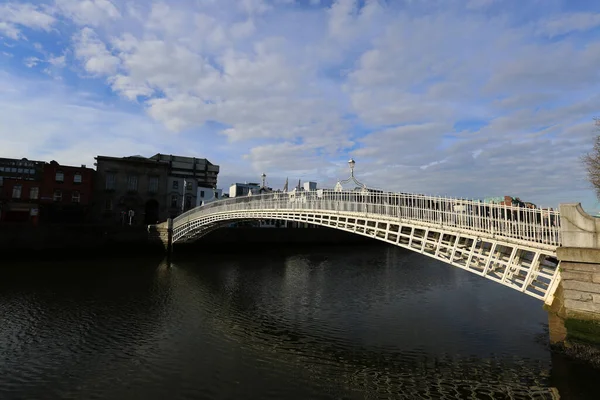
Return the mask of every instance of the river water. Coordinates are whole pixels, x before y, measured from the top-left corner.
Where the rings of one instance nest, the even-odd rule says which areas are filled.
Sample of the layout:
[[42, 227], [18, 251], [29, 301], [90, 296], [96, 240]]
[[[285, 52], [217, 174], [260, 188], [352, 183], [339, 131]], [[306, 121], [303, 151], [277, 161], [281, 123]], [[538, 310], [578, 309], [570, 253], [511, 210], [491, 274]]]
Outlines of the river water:
[[200, 253], [173, 260], [170, 266], [160, 260], [140, 258], [77, 260], [66, 262], [4, 263], [0, 269], [0, 399], [414, 399], [423, 398], [474, 399], [599, 399], [600, 371], [568, 360], [548, 349], [547, 316], [540, 301], [441, 262], [391, 246], [303, 247], [230, 253]]

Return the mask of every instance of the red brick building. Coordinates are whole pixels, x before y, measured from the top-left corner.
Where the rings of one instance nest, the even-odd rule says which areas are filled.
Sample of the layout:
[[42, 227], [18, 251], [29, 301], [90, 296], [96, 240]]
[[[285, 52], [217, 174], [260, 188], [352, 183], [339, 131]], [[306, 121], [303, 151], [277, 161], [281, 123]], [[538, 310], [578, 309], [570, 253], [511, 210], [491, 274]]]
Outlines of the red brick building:
[[0, 223], [24, 223], [31, 222], [35, 224], [38, 220], [40, 193], [42, 183], [44, 163], [43, 161], [32, 161], [25, 158], [17, 159], [0, 158]]
[[2, 204], [0, 207], [0, 222], [31, 222], [37, 225], [39, 212], [39, 193], [41, 181], [28, 180], [20, 178], [4, 177], [2, 186], [0, 188], [0, 201]]
[[42, 222], [57, 223], [82, 223], [88, 221], [90, 209], [92, 205], [93, 182], [95, 170], [82, 165], [79, 167], [60, 165], [56, 161], [52, 161], [44, 166], [40, 199], [40, 214]]

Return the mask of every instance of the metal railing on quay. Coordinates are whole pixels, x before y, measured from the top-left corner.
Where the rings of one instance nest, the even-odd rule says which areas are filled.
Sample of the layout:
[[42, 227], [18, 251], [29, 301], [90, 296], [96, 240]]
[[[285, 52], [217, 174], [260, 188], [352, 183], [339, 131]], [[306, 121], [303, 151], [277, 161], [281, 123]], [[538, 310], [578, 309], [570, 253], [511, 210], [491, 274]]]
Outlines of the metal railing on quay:
[[353, 191], [340, 192], [324, 190], [283, 193], [279, 192], [225, 199], [211, 202], [183, 213], [174, 219], [174, 228], [212, 213], [231, 211], [250, 210], [279, 211], [283, 210], [304, 211], [321, 211], [359, 213], [372, 216], [382, 216], [395, 219], [417, 221], [491, 234], [497, 236], [556, 246], [561, 244], [559, 211], [548, 208], [530, 208], [486, 203], [479, 201], [413, 194], [377, 192], [364, 193]]

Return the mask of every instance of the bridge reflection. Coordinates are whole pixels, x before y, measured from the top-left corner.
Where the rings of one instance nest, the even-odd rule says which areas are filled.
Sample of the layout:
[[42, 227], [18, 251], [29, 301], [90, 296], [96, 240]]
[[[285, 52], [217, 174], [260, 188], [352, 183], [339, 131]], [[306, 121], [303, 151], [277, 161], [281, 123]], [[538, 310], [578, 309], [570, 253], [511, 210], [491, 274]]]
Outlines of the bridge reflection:
[[[518, 332], [505, 338], [506, 330], [499, 330], [490, 336], [494, 328], [485, 325], [493, 317], [482, 314], [481, 304], [493, 304], [495, 296], [470, 305], [471, 295], [455, 297], [463, 279], [467, 281], [470, 289], [458, 292], [494, 293], [507, 297], [503, 304], [523, 307], [522, 298], [505, 293], [501, 287], [490, 291], [490, 283], [480, 282], [484, 288], [474, 288], [472, 276], [423, 258], [411, 258], [411, 253], [398, 249], [377, 247], [371, 250], [312, 251], [291, 256], [275, 252], [266, 264], [263, 255], [245, 257], [243, 261], [226, 258], [218, 268], [205, 267], [214, 263], [204, 257], [201, 263], [191, 259], [177, 260], [172, 271], [185, 287], [200, 285], [201, 290], [191, 289], [196, 298], [184, 300], [213, 309], [213, 314], [202, 326], [211, 331], [277, 369], [294, 370], [295, 377], [329, 387], [336, 386], [351, 392], [398, 398], [444, 397], [503, 398], [510, 395], [519, 398], [556, 398], [556, 389], [548, 388], [544, 362], [533, 362], [535, 351], [522, 357], [533, 357], [526, 361], [490, 354], [491, 349], [532, 339]], [[461, 315], [467, 321], [465, 337], [483, 335], [482, 343], [455, 343], [461, 332], [452, 330], [452, 326], [461, 327]], [[445, 303], [461, 307], [447, 310], [442, 308], [433, 315], [423, 312]], [[443, 332], [424, 329], [434, 319]], [[472, 356], [458, 356], [450, 354], [472, 354]]]

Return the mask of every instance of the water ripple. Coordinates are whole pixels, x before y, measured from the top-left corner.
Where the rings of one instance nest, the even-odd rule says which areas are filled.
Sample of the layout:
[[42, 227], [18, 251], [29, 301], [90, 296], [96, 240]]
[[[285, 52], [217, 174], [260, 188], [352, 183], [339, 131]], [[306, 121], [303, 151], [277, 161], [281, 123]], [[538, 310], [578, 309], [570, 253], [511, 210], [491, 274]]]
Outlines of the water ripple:
[[[564, 370], [564, 360], [553, 361], [547, 348], [545, 315], [538, 302], [467, 273], [428, 259], [386, 247], [300, 251], [296, 253], [275, 252], [270, 255], [210, 256], [177, 261], [172, 267], [146, 260], [52, 266], [24, 266], [8, 271], [0, 286], [0, 398], [89, 399], [237, 399], [241, 398], [280, 399], [377, 399], [381, 398], [406, 399], [555, 399], [560, 386], [581, 388], [577, 398], [585, 398], [585, 384], [576, 376], [555, 375], [557, 365]], [[518, 312], [518, 318], [511, 318], [506, 309]], [[593, 370], [578, 375], [599, 377]]]

